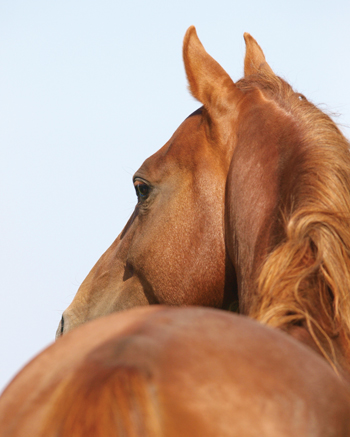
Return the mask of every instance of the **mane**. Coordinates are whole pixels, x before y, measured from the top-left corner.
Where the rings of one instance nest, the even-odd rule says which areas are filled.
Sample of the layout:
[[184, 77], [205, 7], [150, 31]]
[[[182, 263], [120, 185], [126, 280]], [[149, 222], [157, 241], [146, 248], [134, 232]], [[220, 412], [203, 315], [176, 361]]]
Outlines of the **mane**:
[[[259, 88], [266, 98], [273, 100], [285, 112], [291, 117], [294, 128], [297, 132], [298, 144], [291, 144], [293, 159], [290, 163], [295, 173], [293, 177], [293, 186], [289, 186], [289, 200], [281, 205], [280, 211], [284, 229], [284, 238], [269, 253], [259, 272], [257, 284], [258, 294], [251, 310], [251, 316], [267, 324], [287, 330], [292, 325], [306, 326], [320, 349], [331, 361], [335, 360], [331, 340], [342, 331], [349, 342], [350, 324], [350, 162], [349, 144], [331, 118], [311, 103], [302, 95], [294, 92], [290, 85], [277, 76], [263, 72], [239, 81], [240, 88], [244, 90]], [[324, 349], [325, 340], [329, 347], [329, 353]]]

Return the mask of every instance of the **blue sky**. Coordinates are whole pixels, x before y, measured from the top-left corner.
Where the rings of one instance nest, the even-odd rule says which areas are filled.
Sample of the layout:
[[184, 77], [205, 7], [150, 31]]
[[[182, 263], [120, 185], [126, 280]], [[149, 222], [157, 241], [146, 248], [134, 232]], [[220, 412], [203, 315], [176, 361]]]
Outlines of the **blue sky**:
[[350, 1], [259, 1], [241, 2], [222, 0], [133, 1], [89, 0], [37, 1], [2, 0], [0, 4], [0, 211], [1, 222], [0, 243], [0, 390], [25, 363], [52, 341], [62, 312], [68, 306], [80, 284], [99, 257], [117, 236], [133, 210], [136, 200], [131, 180], [132, 175], [146, 158], [162, 146], [181, 122], [200, 105], [188, 94], [182, 61], [182, 40], [187, 27], [193, 24], [207, 50], [236, 81], [242, 76], [244, 49], [243, 32], [248, 31], [257, 39], [274, 71], [286, 79], [300, 92], [329, 112], [336, 114], [335, 120], [343, 125], [343, 131], [350, 137], [350, 87], [348, 82], [350, 65]]

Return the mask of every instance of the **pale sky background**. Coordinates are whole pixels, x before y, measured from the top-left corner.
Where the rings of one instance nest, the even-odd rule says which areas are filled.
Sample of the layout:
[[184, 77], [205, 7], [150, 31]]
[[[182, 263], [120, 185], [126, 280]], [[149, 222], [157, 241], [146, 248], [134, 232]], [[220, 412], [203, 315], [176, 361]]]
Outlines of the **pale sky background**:
[[236, 81], [242, 76], [244, 50], [243, 31], [249, 31], [262, 46], [270, 66], [310, 100], [331, 112], [343, 114], [335, 118], [349, 138], [350, 122], [350, 0], [241, 1], [227, 0], [154, 0], [142, 1], [82, 0], [38, 1], [0, 0], [0, 258], [0, 391], [28, 360], [53, 341], [62, 312], [72, 300], [77, 289], [93, 265], [120, 232], [136, 203], [131, 176], [146, 158], [160, 148], [186, 116], [200, 106], [188, 93], [182, 61], [182, 40], [188, 26], [196, 24], [198, 34], [207, 50]]

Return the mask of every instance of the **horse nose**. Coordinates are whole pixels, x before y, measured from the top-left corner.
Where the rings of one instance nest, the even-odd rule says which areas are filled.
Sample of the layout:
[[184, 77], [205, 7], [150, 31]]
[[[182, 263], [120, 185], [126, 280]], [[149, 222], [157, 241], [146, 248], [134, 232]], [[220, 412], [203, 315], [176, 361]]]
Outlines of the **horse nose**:
[[64, 316], [62, 315], [59, 325], [56, 332], [56, 340], [64, 334]]

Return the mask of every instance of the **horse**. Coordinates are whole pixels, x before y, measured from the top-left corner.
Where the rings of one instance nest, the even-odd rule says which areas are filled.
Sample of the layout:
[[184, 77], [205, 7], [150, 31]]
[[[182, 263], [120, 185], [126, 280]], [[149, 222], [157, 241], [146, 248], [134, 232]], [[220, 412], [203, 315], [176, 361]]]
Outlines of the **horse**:
[[231, 107], [235, 86], [227, 73], [215, 60], [208, 55], [193, 32], [188, 32], [184, 40], [183, 53], [185, 67], [192, 94], [205, 105], [186, 118], [167, 143], [143, 163], [132, 178], [137, 197], [136, 207], [125, 227], [114, 242], [97, 262], [79, 288], [73, 302], [64, 312], [57, 332], [58, 336], [85, 322], [97, 317], [136, 306], [154, 304], [183, 305], [199, 305], [227, 309], [237, 301], [233, 266], [227, 256], [224, 231], [225, 186], [234, 145], [235, 113]]
[[[203, 48], [194, 28], [190, 28], [184, 39], [183, 56], [190, 92], [204, 105], [186, 120], [166, 145], [144, 163], [133, 178], [139, 201], [131, 218], [118, 238], [97, 263], [79, 289], [75, 298], [64, 314], [58, 330], [59, 335], [86, 321], [105, 314], [137, 305], [157, 303], [176, 305], [196, 304], [226, 309], [239, 303], [240, 312], [287, 331], [325, 356], [335, 368], [345, 369], [349, 373], [349, 346], [350, 302], [347, 295], [350, 283], [350, 229], [348, 225], [350, 214], [350, 171], [349, 144], [331, 119], [275, 74], [267, 63], [261, 48], [249, 34], [245, 34], [246, 50], [243, 79], [235, 83], [222, 68]], [[221, 228], [225, 220], [225, 234]]]
[[[261, 48], [249, 34], [245, 34], [246, 50], [243, 79], [234, 83], [221, 66], [208, 55], [201, 44], [194, 28], [190, 28], [184, 40], [183, 57], [191, 94], [204, 105], [183, 123], [167, 145], [146, 161], [134, 178], [139, 201], [134, 213], [122, 233], [97, 263], [79, 289], [77, 295], [65, 313], [58, 330], [58, 335], [92, 318], [136, 305], [154, 303], [177, 305], [196, 304], [225, 308], [235, 306], [238, 298], [240, 312], [287, 331], [326, 356], [333, 365], [349, 370], [349, 343], [350, 303], [347, 294], [350, 285], [349, 170], [349, 144], [331, 119], [275, 74], [267, 63]], [[218, 158], [224, 171], [203, 175], [203, 168], [209, 169]], [[225, 247], [221, 225], [223, 210], [225, 223]], [[221, 201], [225, 189], [225, 206]], [[228, 182], [223, 189], [225, 174]], [[183, 201], [187, 208], [178, 207]], [[169, 195], [161, 197], [164, 191]]]
[[[260, 78], [275, 78], [255, 40], [246, 33], [245, 78], [235, 84], [216, 62], [205, 51], [192, 26], [186, 33], [184, 44], [184, 61], [191, 92], [204, 106], [183, 123], [168, 144], [145, 163], [133, 178], [139, 202], [133, 215], [116, 241], [92, 270], [60, 324], [58, 334], [66, 334], [25, 367], [10, 384], [0, 398], [0, 428], [4, 437], [34, 434], [40, 436], [94, 435], [205, 436], [297, 436], [348, 436], [350, 431], [350, 386], [337, 376], [325, 360], [293, 337], [293, 330], [309, 330], [311, 336], [324, 328], [312, 315], [295, 321], [293, 306], [285, 316], [293, 327], [287, 335], [244, 316], [207, 308], [165, 308], [159, 305], [132, 309], [93, 321], [76, 329], [71, 329], [92, 318], [137, 305], [155, 303], [221, 305], [235, 295], [228, 279], [234, 276], [228, 261], [233, 261], [236, 270], [240, 311], [259, 319], [264, 310], [264, 297], [255, 286], [255, 275], [259, 275], [261, 285], [270, 279], [268, 268], [274, 269], [273, 255], [289, 241], [285, 226], [299, 206], [312, 207], [297, 196], [303, 191], [296, 182], [308, 180], [308, 174], [290, 172], [287, 179], [281, 182], [282, 192], [277, 195], [277, 182], [269, 191], [267, 172], [282, 174], [283, 165], [295, 170], [299, 162], [304, 163], [313, 149], [311, 144], [303, 151], [302, 120], [297, 120], [290, 103], [304, 102], [304, 97], [289, 91], [289, 99], [283, 107], [284, 92], [279, 95]], [[337, 308], [343, 303], [327, 282], [327, 291], [333, 298], [326, 300], [310, 286], [320, 282], [319, 270], [331, 277], [325, 260], [317, 258], [322, 248], [316, 238], [296, 259], [309, 268], [310, 277], [302, 276], [294, 293], [297, 304], [303, 303], [310, 290], [314, 290], [315, 308], [320, 301], [321, 317], [332, 306]], [[175, 250], [186, 247], [195, 251], [206, 248], [204, 262], [200, 260], [180, 271], [186, 260], [196, 261]], [[284, 206], [282, 195], [294, 182], [299, 187]], [[206, 226], [184, 209], [191, 205], [198, 214], [201, 203], [205, 212], [199, 216]], [[264, 213], [272, 210], [280, 217], [276, 222], [263, 220]], [[207, 258], [210, 252], [202, 238], [201, 231], [213, 245], [212, 259]], [[348, 217], [341, 209], [326, 224]], [[280, 306], [271, 302], [272, 320], [276, 320]], [[277, 155], [284, 144], [290, 146], [288, 156]], [[164, 247], [155, 246], [157, 231]], [[238, 207], [245, 193], [248, 197], [239, 212]], [[345, 247], [334, 245], [336, 254]], [[214, 276], [212, 265], [221, 267]], [[291, 158], [298, 140], [297, 155]], [[181, 293], [176, 297], [169, 293], [177, 290]], [[273, 83], [284, 84], [277, 76]], [[172, 236], [169, 223], [176, 227]], [[257, 187], [259, 195], [249, 192]], [[250, 207], [258, 216], [250, 215]], [[316, 194], [310, 188], [305, 193]], [[198, 285], [204, 285], [203, 295]], [[185, 159], [190, 149], [190, 160]]]
[[98, 436], [189, 437], [241, 437], [296, 437], [300, 436], [325, 437], [347, 437], [350, 433], [350, 389], [339, 379], [325, 360], [304, 345], [282, 332], [265, 326], [249, 318], [226, 311], [201, 307], [165, 307], [156, 305], [140, 307], [109, 315], [78, 327], [62, 337], [32, 360], [13, 380], [0, 397], [0, 428], [2, 437], [13, 437], [34, 435], [38, 437]]
[[350, 380], [350, 158], [349, 143], [331, 118], [307, 100], [305, 96], [295, 92], [288, 83], [276, 75], [266, 61], [263, 51], [250, 35], [245, 34], [247, 49], [244, 66], [244, 78], [235, 84], [246, 97], [237, 114], [237, 138], [228, 176], [226, 195], [226, 244], [236, 272], [240, 312], [271, 326], [282, 329], [323, 355], [338, 372]]

